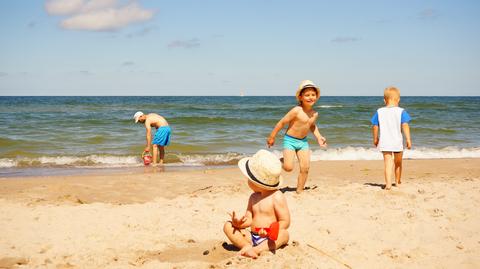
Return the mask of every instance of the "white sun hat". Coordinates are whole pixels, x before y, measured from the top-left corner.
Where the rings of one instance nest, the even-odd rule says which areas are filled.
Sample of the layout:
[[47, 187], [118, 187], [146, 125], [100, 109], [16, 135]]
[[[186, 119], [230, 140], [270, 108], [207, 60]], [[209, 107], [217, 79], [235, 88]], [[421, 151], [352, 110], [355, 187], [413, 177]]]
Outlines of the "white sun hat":
[[297, 100], [300, 101], [300, 95], [303, 89], [308, 88], [313, 88], [315, 89], [317, 94], [317, 98], [319, 97], [320, 93], [320, 88], [314, 84], [311, 80], [303, 80], [300, 84], [297, 90], [296, 95]]
[[140, 111], [139, 111], [135, 113], [133, 117], [135, 121], [135, 123], [137, 123], [139, 119], [140, 116], [144, 115], [144, 113]]
[[280, 161], [277, 156], [270, 152], [266, 150], [260, 150], [251, 157], [247, 157], [242, 159], [238, 162], [238, 165], [243, 174], [248, 178], [250, 182], [263, 189], [270, 190], [278, 190], [283, 180], [281, 176], [282, 169], [282, 165]]

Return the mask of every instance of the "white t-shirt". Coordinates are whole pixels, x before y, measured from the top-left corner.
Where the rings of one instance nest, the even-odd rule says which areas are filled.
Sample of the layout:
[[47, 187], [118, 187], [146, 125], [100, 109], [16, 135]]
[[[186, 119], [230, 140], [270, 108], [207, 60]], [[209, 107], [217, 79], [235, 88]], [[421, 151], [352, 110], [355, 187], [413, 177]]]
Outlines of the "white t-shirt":
[[404, 123], [408, 123], [411, 119], [408, 113], [402, 108], [394, 106], [386, 107], [379, 108], [373, 117], [371, 121], [373, 125], [378, 125], [380, 130], [378, 148], [381, 151], [387, 151], [398, 152], [403, 151], [403, 138], [401, 130], [401, 125]]

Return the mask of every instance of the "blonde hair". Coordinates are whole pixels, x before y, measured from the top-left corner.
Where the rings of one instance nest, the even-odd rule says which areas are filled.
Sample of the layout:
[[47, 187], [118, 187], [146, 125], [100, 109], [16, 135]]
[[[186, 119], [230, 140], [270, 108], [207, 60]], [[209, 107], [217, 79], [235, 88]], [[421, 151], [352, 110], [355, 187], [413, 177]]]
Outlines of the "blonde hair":
[[395, 87], [391, 86], [386, 88], [385, 88], [384, 92], [384, 96], [385, 100], [399, 100], [400, 98], [400, 91]]

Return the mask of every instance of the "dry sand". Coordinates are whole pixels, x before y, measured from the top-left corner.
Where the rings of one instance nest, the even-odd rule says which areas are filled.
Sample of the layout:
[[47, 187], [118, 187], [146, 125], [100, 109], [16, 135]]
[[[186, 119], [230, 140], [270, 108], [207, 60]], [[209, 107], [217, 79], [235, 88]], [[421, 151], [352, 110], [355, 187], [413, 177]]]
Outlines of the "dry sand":
[[313, 163], [307, 185], [312, 188], [301, 195], [295, 194], [296, 171], [284, 175], [286, 179], [284, 189], [292, 217], [290, 244], [274, 253], [265, 253], [257, 260], [240, 257], [232, 246], [227, 243], [221, 228], [231, 210], [244, 211], [250, 191], [238, 168], [188, 171], [163, 172], [146, 169], [145, 173], [77, 176], [58, 176], [31, 178], [0, 178], [0, 268], [480, 268], [480, 159], [453, 159], [449, 160], [405, 160], [404, 165], [403, 184], [388, 191], [382, 189], [383, 181], [382, 161], [322, 161]]

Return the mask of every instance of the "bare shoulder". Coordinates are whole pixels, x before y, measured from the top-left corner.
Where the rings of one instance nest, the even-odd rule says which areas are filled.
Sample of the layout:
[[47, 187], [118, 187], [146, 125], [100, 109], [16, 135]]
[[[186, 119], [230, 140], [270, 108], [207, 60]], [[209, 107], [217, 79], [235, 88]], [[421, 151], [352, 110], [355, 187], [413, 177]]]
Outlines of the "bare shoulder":
[[250, 195], [249, 200], [250, 202], [254, 202], [254, 201], [258, 200], [258, 199], [260, 195], [259, 193], [254, 192]]
[[272, 196], [274, 203], [278, 204], [282, 203], [286, 203], [286, 199], [283, 193], [279, 190], [277, 190]]
[[295, 113], [297, 113], [303, 110], [301, 106], [297, 106], [293, 107], [290, 111], [290, 112]]

